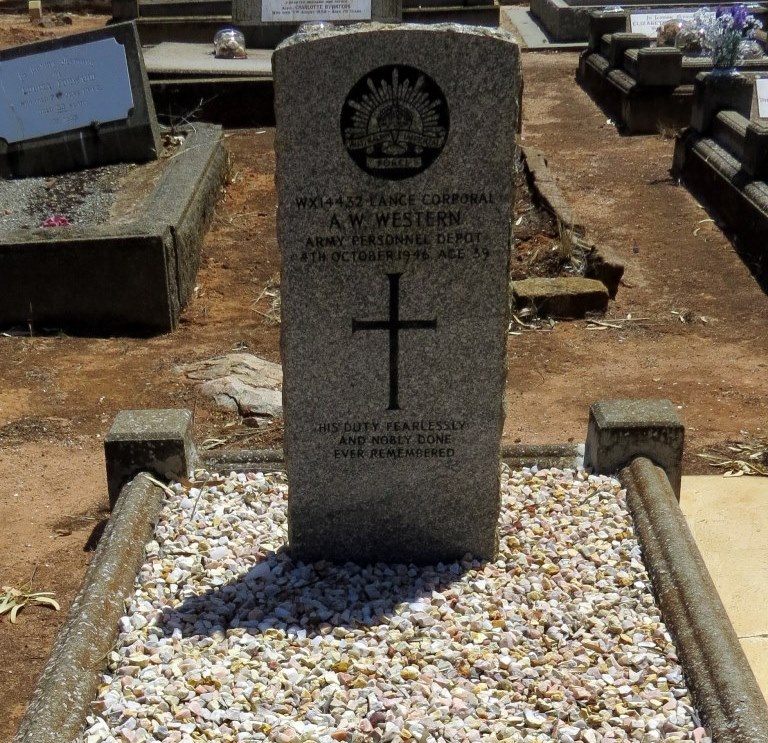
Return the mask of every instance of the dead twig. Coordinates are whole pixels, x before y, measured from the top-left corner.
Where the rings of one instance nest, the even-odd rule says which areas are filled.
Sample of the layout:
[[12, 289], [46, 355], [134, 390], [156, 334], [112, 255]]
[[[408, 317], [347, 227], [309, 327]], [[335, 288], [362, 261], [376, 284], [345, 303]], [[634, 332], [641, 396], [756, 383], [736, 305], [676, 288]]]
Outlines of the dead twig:
[[723, 475], [727, 477], [754, 476], [768, 476], [768, 439], [761, 438], [752, 436], [746, 432], [741, 432], [744, 439], [740, 441], [730, 442], [725, 446], [725, 450], [733, 454], [727, 454], [721, 451], [697, 453], [697, 456], [708, 461], [710, 466], [723, 470]]

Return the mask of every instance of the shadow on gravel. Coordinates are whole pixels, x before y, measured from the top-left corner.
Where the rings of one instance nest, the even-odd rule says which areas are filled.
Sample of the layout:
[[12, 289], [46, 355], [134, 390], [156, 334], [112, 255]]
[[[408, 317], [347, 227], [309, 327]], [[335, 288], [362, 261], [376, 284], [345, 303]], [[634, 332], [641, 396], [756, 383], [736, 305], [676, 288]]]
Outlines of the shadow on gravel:
[[[303, 563], [293, 561], [283, 547], [252, 567], [244, 577], [196, 596], [189, 596], [176, 609], [165, 609], [157, 624], [166, 637], [179, 632], [183, 637], [211, 635], [238, 627], [256, 635], [273, 629], [309, 637], [327, 634], [335, 628], [373, 626], [390, 623], [397, 605], [404, 602], [412, 605], [410, 619], [401, 621], [427, 627], [437, 622], [428, 613], [427, 605], [420, 611], [420, 599], [430, 599], [433, 591], [440, 593], [448, 615], [460, 597], [451, 593], [450, 586], [469, 569], [482, 569], [483, 563], [468, 558], [460, 562], [430, 566], [383, 564], [362, 567], [351, 563], [336, 565], [327, 562]], [[182, 595], [194, 589], [179, 585]], [[206, 571], [217, 568], [207, 564]]]

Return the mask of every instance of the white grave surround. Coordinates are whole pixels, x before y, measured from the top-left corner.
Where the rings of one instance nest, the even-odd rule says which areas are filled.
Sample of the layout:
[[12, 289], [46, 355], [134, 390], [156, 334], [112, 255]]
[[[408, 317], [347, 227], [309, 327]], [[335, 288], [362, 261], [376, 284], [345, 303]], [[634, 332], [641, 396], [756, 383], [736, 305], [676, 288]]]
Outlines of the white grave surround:
[[371, 8], [371, 0], [262, 0], [261, 22], [279, 22], [288, 23], [322, 21], [332, 22], [339, 21], [370, 21], [372, 17]]
[[[686, 11], [664, 10], [666, 11], [654, 12], [630, 13], [630, 30], [632, 33], [643, 34], [647, 36], [655, 38], [659, 27], [665, 23], [672, 20], [692, 21], [697, 11]], [[714, 16], [714, 12], [710, 13]]]
[[768, 119], [768, 77], [764, 77], [755, 79], [755, 87], [757, 102], [757, 110], [758, 118], [763, 119]]
[[0, 138], [13, 143], [68, 131], [88, 126], [126, 119], [134, 105], [125, 48], [114, 37], [6, 60], [0, 64]]

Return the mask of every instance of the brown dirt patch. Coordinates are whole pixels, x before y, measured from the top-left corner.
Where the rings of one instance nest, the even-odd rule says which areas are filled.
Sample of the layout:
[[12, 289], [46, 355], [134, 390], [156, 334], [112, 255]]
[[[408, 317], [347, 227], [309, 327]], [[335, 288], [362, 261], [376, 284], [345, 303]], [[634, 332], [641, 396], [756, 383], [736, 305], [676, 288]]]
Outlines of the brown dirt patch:
[[0, 49], [49, 39], [103, 27], [108, 20], [108, 16], [98, 15], [66, 14], [72, 23], [64, 23], [62, 19], [63, 14], [53, 13], [46, 13], [45, 18], [52, 19], [57, 24], [49, 27], [43, 27], [29, 20], [29, 15], [4, 13], [0, 9]]
[[[539, 444], [585, 439], [589, 404], [601, 398], [660, 397], [672, 399], [687, 425], [685, 473], [710, 471], [694, 452], [738, 437], [742, 429], [759, 436], [768, 417], [768, 300], [723, 233], [691, 196], [668, 177], [674, 142], [658, 137], [622, 138], [590, 99], [575, 84], [576, 54], [524, 54], [526, 87], [523, 138], [545, 154], [578, 222], [587, 226], [587, 238], [612, 249], [626, 264], [625, 279], [605, 321], [617, 327], [600, 328], [583, 321], [556, 324], [510, 336], [505, 440]], [[101, 522], [107, 502], [101, 440], [119, 409], [188, 407], [195, 411], [196, 440], [229, 439], [236, 446], [271, 446], [280, 441], [279, 424], [264, 433], [253, 431], [229, 414], [215, 411], [174, 370], [175, 365], [242, 348], [279, 362], [279, 332], [271, 296], [263, 289], [279, 285], [279, 257], [275, 234], [273, 130], [228, 131], [226, 142], [232, 157], [232, 179], [224, 191], [204, 247], [197, 289], [177, 332], [149, 339], [69, 337], [65, 335], [0, 335], [0, 522], [5, 527], [0, 535], [0, 585], [25, 583], [36, 567], [34, 590], [56, 592], [62, 612], [34, 606], [22, 612], [16, 625], [0, 617], [0, 695], [7, 713], [0, 717], [0, 742], [10, 740], [87, 565], [92, 534]], [[0, 15], [0, 45], [30, 40], [24, 33], [43, 33]]]

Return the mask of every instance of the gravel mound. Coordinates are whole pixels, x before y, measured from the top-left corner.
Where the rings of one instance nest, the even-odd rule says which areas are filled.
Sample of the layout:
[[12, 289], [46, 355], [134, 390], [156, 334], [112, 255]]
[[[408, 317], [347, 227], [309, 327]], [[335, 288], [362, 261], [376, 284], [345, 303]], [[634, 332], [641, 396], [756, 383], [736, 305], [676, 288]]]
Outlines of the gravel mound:
[[116, 164], [53, 176], [16, 179], [0, 179], [0, 231], [38, 228], [48, 218], [56, 215], [66, 217], [70, 224], [83, 226], [105, 223], [109, 218], [110, 209], [115, 200], [121, 179], [130, 171], [131, 166], [127, 164]]
[[190, 743], [198, 741], [316, 741], [453, 743], [507, 741], [572, 743], [576, 741], [709, 741], [693, 709], [670, 637], [658, 613], [619, 482], [579, 471], [532, 469], [503, 474], [498, 561], [486, 564], [470, 559], [427, 567], [408, 565], [336, 566], [323, 562], [308, 564], [292, 562], [285, 549], [288, 484], [282, 474], [201, 475], [194, 488], [173, 486], [128, 608], [82, 740], [86, 743]]

